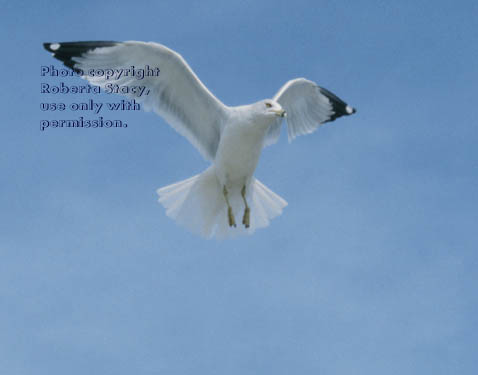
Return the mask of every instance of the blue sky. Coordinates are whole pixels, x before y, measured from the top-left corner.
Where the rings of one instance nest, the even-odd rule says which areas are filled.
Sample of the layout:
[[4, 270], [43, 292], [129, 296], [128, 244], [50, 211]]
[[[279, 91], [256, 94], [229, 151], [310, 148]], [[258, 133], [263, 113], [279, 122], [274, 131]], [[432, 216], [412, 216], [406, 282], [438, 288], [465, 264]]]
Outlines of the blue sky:
[[[478, 78], [478, 5], [472, 1], [385, 1], [203, 2], [50, 1], [2, 2], [3, 85], [0, 92], [3, 114], [0, 244], [0, 374], [70, 374], [169, 374], [477, 374], [477, 355], [477, 164], [476, 97]], [[289, 78], [306, 77], [329, 89], [358, 109], [356, 115], [323, 126], [315, 133], [287, 144], [284, 128], [279, 143], [265, 150], [255, 175], [290, 204], [271, 226], [246, 238], [222, 242], [202, 240], [170, 221], [156, 200], [155, 189], [201, 172], [208, 165], [190, 144], [153, 113], [124, 113], [128, 129], [39, 129], [41, 101], [65, 99], [40, 94], [40, 65], [56, 64], [41, 43], [79, 40], [139, 40], [160, 42], [181, 53], [208, 88], [227, 105], [241, 105], [272, 96]], [[64, 82], [82, 83], [73, 77]]]

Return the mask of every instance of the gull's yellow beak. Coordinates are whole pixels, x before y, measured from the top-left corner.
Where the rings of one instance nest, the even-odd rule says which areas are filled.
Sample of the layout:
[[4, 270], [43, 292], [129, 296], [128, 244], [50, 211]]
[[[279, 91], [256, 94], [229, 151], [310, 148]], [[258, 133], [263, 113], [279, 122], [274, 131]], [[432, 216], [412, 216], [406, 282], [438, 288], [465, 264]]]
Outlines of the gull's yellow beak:
[[277, 116], [284, 117], [288, 116], [287, 115], [286, 111], [283, 109], [279, 109], [281, 110], [277, 110], [273, 111], [275, 112]]

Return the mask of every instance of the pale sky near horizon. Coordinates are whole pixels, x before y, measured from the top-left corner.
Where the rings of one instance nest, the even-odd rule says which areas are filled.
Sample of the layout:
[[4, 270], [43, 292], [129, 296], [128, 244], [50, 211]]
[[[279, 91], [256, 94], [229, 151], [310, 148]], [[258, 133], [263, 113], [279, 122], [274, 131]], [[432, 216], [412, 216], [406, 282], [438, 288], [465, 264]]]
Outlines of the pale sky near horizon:
[[[326, 374], [477, 374], [477, 355], [477, 169], [478, 3], [471, 1], [317, 1], [165, 2], [89, 1], [75, 2], [48, 1], [26, 2], [2, 1], [3, 88], [0, 92], [3, 116], [0, 239], [0, 374], [16, 375], [153, 374], [181, 375]], [[242, 105], [272, 96], [287, 80], [303, 76], [330, 90], [358, 109], [354, 116], [342, 118], [288, 144], [284, 127], [279, 142], [264, 151], [255, 176], [290, 203], [280, 217], [252, 236], [230, 241], [206, 241], [176, 225], [157, 202], [156, 189], [199, 173], [209, 165], [190, 144], [153, 113], [131, 112], [118, 115], [130, 125], [125, 129], [40, 129], [40, 101], [78, 101], [87, 98], [40, 94], [41, 65], [62, 66], [42, 47], [42, 43], [83, 40], [138, 40], [159, 42], [181, 53], [205, 85], [227, 105]], [[84, 84], [79, 78], [69, 77], [64, 82]]]

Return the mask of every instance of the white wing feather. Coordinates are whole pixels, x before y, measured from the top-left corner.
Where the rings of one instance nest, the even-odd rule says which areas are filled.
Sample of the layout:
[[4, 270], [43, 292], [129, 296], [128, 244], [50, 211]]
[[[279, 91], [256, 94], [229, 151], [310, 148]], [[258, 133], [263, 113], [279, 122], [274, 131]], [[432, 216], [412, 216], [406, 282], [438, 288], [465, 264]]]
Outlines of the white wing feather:
[[[278, 92], [273, 99], [279, 103], [287, 112], [288, 138], [290, 143], [296, 136], [312, 133], [323, 123], [334, 120], [338, 117], [355, 113], [355, 109], [351, 107], [329, 91], [319, 86], [314, 82], [302, 78], [298, 78], [287, 82]], [[282, 121], [276, 121], [270, 128], [266, 138], [265, 145], [271, 144], [276, 142], [279, 136], [280, 128]]]
[[[145, 77], [140, 80], [126, 75], [117, 80], [107, 80], [103, 77], [93, 77], [86, 74], [82, 76], [92, 84], [104, 88], [108, 84], [117, 84], [121, 86], [145, 86], [150, 95], [123, 94], [130, 98], [134, 98], [147, 111], [153, 110], [162, 117], [177, 131], [191, 142], [207, 160], [213, 160], [215, 156], [218, 145], [223, 124], [227, 115], [228, 108], [213, 95], [198, 78], [180, 54], [158, 43], [148, 42], [129, 41], [127, 42], [116, 42], [111, 46], [102, 46], [100, 42], [96, 48], [93, 42], [80, 42], [52, 44], [44, 45], [58, 58], [75, 69], [80, 69], [87, 73], [91, 69], [124, 69], [132, 66], [143, 69], [147, 64], [151, 68], [160, 68], [159, 76], [153, 77]], [[81, 53], [75, 56], [74, 52], [75, 44]], [[62, 57], [62, 46], [66, 52], [66, 57]], [[85, 51], [84, 46], [93, 45]]]

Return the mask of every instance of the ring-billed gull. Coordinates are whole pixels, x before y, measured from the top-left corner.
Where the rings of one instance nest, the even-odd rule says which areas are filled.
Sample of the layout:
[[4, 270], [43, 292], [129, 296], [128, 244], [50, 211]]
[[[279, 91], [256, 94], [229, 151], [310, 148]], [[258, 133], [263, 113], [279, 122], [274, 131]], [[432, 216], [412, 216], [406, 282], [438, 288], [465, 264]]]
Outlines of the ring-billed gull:
[[[191, 230], [206, 237], [226, 237], [238, 234], [252, 234], [255, 229], [268, 226], [271, 219], [281, 214], [287, 202], [256, 179], [253, 175], [263, 148], [277, 141], [283, 118], [287, 118], [288, 137], [289, 142], [299, 135], [311, 133], [321, 124], [354, 113], [354, 109], [329, 91], [308, 80], [301, 78], [288, 81], [273, 98], [242, 106], [230, 107], [225, 105], [214, 96], [198, 78], [183, 58], [176, 52], [158, 43], [133, 41], [123, 42], [85, 42], [45, 43], [44, 47], [67, 66], [78, 72], [92, 84], [104, 88], [113, 81], [105, 74], [93, 74], [100, 72], [119, 72], [113, 77], [116, 84], [127, 89], [119, 91], [142, 104], [145, 110], [153, 110], [167, 121], [175, 130], [188, 139], [212, 165], [203, 172], [183, 181], [158, 189], [159, 201], [166, 209], [167, 215]], [[140, 95], [138, 90], [128, 90], [137, 84], [131, 69], [127, 75], [119, 73], [135, 67], [140, 68], [146, 66], [159, 70], [159, 75], [144, 76], [139, 83], [146, 88], [148, 95]], [[242, 225], [236, 225], [236, 215], [242, 215]]]

